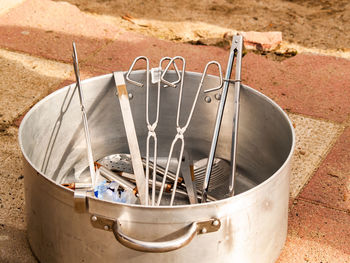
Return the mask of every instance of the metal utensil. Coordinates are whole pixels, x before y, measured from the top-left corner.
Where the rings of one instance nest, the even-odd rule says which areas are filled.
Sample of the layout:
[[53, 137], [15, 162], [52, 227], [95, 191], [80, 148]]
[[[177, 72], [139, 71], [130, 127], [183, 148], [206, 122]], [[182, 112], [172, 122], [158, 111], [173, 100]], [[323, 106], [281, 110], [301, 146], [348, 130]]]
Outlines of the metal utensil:
[[73, 190], [78, 189], [83, 189], [88, 191], [93, 190], [90, 183], [83, 183], [77, 182], [75, 183], [66, 183], [60, 184], [63, 186]]
[[[163, 177], [165, 173], [165, 167], [162, 166], [158, 164], [156, 167], [156, 174], [157, 174]], [[168, 172], [167, 177], [174, 182], [175, 180], [176, 175], [173, 171], [169, 169]], [[181, 177], [178, 178], [178, 183], [181, 183], [185, 180]], [[153, 169], [153, 161], [150, 160], [149, 162], [151, 165], [150, 169]], [[146, 166], [146, 160], [144, 158], [142, 159], [144, 166], [145, 168]]]
[[[101, 175], [107, 179], [112, 182], [113, 181], [117, 182], [120, 186], [126, 190], [129, 190], [134, 193], [135, 197], [139, 192], [137, 186], [127, 180], [126, 180], [121, 176], [111, 171], [105, 167], [101, 165], [99, 165], [99, 170]], [[136, 176], [135, 177], [136, 179]]]
[[[181, 162], [183, 154], [185, 144], [184, 139], [184, 134], [188, 127], [192, 118], [195, 107], [196, 106], [200, 91], [203, 85], [204, 80], [207, 74], [208, 67], [213, 64], [217, 65], [219, 69], [220, 79], [220, 85], [216, 88], [220, 88], [222, 85], [222, 78], [221, 67], [219, 63], [215, 61], [212, 61], [207, 64], [202, 75], [193, 103], [185, 124], [181, 128], [180, 121], [181, 105], [182, 99], [184, 79], [186, 63], [184, 57], [176, 56], [170, 61], [168, 65], [165, 69], [161, 77], [164, 82], [170, 86], [173, 86], [172, 83], [166, 81], [163, 78], [168, 69], [172, 62], [178, 59], [182, 60], [182, 72], [180, 85], [179, 90], [177, 109], [176, 122], [176, 129], [177, 133], [174, 138], [171, 145], [168, 157], [167, 166], [166, 164], [165, 174], [162, 183], [164, 184], [166, 180], [167, 175], [175, 144], [180, 140], [180, 151], [177, 165], [175, 181], [174, 182], [174, 188], [176, 190], [179, 173], [181, 166]], [[158, 198], [157, 205], [159, 205], [161, 200], [164, 187], [163, 185], [159, 192]], [[172, 205], [174, 200], [176, 191], [173, 191], [170, 202], [170, 205]]]
[[181, 168], [182, 175], [184, 179], [185, 184], [189, 199], [190, 203], [194, 204], [198, 203], [197, 192], [195, 177], [194, 172], [194, 168], [193, 161], [188, 151], [184, 151]]
[[[130, 79], [130, 75], [137, 61], [141, 60], [145, 60], [146, 64], [146, 123], [148, 131], [146, 142], [146, 158], [145, 165], [146, 163], [145, 178], [146, 182], [150, 181], [149, 180], [150, 166], [150, 143], [151, 137], [153, 140], [153, 160], [152, 190], [151, 205], [154, 206], [155, 204], [155, 197], [157, 160], [157, 137], [155, 129], [157, 128], [159, 117], [160, 98], [161, 78], [159, 78], [157, 91], [156, 114], [153, 123], [150, 122], [150, 116], [149, 112], [150, 106], [149, 100], [150, 96], [149, 87], [149, 61], [147, 57], [143, 56], [138, 56], [133, 62], [126, 75], [126, 80], [140, 87], [144, 87], [142, 83]], [[158, 69], [162, 72], [162, 65], [163, 61], [172, 59], [169, 57], [165, 57], [160, 60]], [[146, 197], [146, 205], [148, 205], [149, 185], [145, 183], [146, 187], [145, 191]], [[173, 63], [176, 71], [179, 77], [178, 70], [175, 63]], [[176, 85], [176, 82], [171, 83]]]
[[[113, 181], [117, 182], [125, 189], [132, 190], [137, 197], [138, 192], [137, 187], [133, 184], [136, 183], [135, 176], [134, 174], [128, 173], [127, 172], [111, 170], [101, 164], [97, 162], [94, 164], [97, 164], [100, 169], [100, 171], [101, 175], [111, 182]], [[173, 191], [173, 184], [167, 183], [166, 182], [164, 191], [168, 193], [172, 193]], [[188, 197], [188, 193], [185, 191], [178, 188], [174, 191], [177, 193], [182, 195]], [[72, 189], [73, 189], [73, 187], [77, 188], [76, 184], [72, 183], [62, 185]], [[158, 181], [155, 183], [156, 189], [160, 189], [162, 183]], [[208, 195], [208, 199], [212, 201], [216, 201], [216, 199], [215, 198]], [[199, 193], [196, 193], [196, 198], [201, 198], [201, 192], [197, 192]], [[149, 185], [153, 185], [153, 180], [149, 180]], [[79, 186], [81, 189], [84, 185]], [[127, 182], [131, 180], [131, 183]], [[126, 180], [122, 179], [124, 178], [128, 180]]]
[[[231, 160], [232, 170], [235, 171], [236, 150], [236, 146], [237, 134], [236, 129], [238, 129], [239, 103], [240, 76], [241, 68], [241, 62], [243, 42], [243, 37], [238, 35], [232, 37], [233, 39], [225, 78], [225, 82], [223, 86], [221, 97], [217, 113], [213, 136], [210, 151], [209, 153], [205, 179], [203, 184], [202, 193], [202, 202], [206, 202], [209, 184], [210, 175], [212, 171], [213, 164], [215, 156], [216, 148], [218, 139], [225, 106], [229, 85], [231, 82], [235, 83], [235, 108], [236, 110], [234, 118], [234, 134], [232, 138], [232, 147]], [[236, 70], [236, 79], [232, 81], [230, 79], [232, 71], [234, 60], [235, 55], [237, 55]], [[229, 188], [231, 195], [233, 195], [233, 191], [234, 173], [231, 176], [231, 182]]]
[[[108, 156], [107, 156], [100, 159], [96, 162], [123, 177], [130, 179], [135, 179], [131, 162], [130, 154], [113, 154]], [[215, 191], [216, 186], [221, 184], [222, 178], [226, 178], [230, 171], [230, 167], [225, 160], [215, 158], [212, 172], [213, 182], [210, 189], [211, 190]], [[201, 185], [203, 181], [205, 173], [207, 158], [193, 162], [194, 172], [194, 177], [197, 185]], [[170, 192], [166, 189], [172, 188], [175, 180], [175, 173], [169, 169], [167, 175], [167, 179], [169, 179], [169, 183], [166, 183], [164, 190], [166, 192]], [[182, 177], [178, 177], [178, 182], [177, 193], [184, 192], [188, 196], [187, 192], [184, 190], [180, 190], [179, 187], [186, 190], [186, 186]], [[161, 165], [157, 164], [157, 174], [163, 178], [164, 176], [165, 168]], [[208, 201], [214, 201], [219, 200], [208, 193]], [[202, 189], [197, 189], [197, 198], [201, 198]], [[159, 185], [162, 182], [156, 181], [156, 189], [160, 189]], [[145, 160], [146, 159], [142, 158], [144, 166], [145, 168]], [[150, 161], [150, 167], [152, 167], [152, 161]], [[175, 165], [175, 163], [171, 163]]]
[[234, 195], [234, 188], [236, 169], [237, 146], [238, 134], [239, 121], [240, 101], [240, 97], [241, 75], [242, 54], [243, 46], [243, 36], [235, 36], [234, 39], [236, 45], [235, 50], [236, 48], [236, 68], [234, 84], [235, 88], [234, 105], [234, 111], [235, 113], [233, 119], [232, 143], [231, 150], [232, 148], [231, 157], [231, 162], [232, 170], [229, 187], [229, 195], [232, 196]]
[[73, 49], [73, 63], [76, 80], [76, 86], [78, 90], [79, 97], [81, 110], [82, 114], [82, 118], [84, 129], [84, 130], [87, 152], [89, 167], [91, 179], [91, 183], [93, 188], [95, 187], [96, 179], [94, 164], [94, 160], [92, 152], [91, 142], [88, 124], [87, 116], [84, 104], [84, 99], [83, 92], [81, 86], [79, 67], [77, 54], [75, 42], [72, 43]]
[[146, 185], [148, 187], [148, 183], [146, 184], [145, 176], [143, 167], [141, 157], [139, 146], [132, 114], [125, 82], [123, 72], [114, 72], [114, 79], [116, 86], [122, 114], [125, 129], [129, 148], [132, 161], [132, 164], [136, 179], [136, 184], [138, 189], [140, 201], [141, 205], [148, 205], [148, 190], [146, 193]]
[[[149, 163], [150, 139], [153, 138], [154, 148], [154, 159], [157, 160], [157, 138], [155, 130], [156, 129], [159, 117], [160, 90], [160, 85], [158, 86], [157, 95], [156, 112], [156, 116], [155, 121], [151, 124], [149, 120], [149, 61], [147, 57], [143, 56], [138, 56], [133, 62], [126, 75], [126, 80], [140, 87], [143, 87], [143, 84], [130, 79], [130, 74], [138, 60], [145, 60], [146, 64], [146, 121], [148, 132], [146, 143], [146, 162], [145, 181], [147, 182], [145, 185], [145, 191], [146, 205], [149, 205], [148, 201], [149, 199], [149, 183], [148, 185], [149, 177]], [[151, 201], [154, 206], [155, 192], [155, 187], [152, 183], [152, 196]], [[156, 173], [154, 170], [153, 175], [153, 181], [155, 182]], [[156, 160], [154, 164], [156, 165]]]
[[[179, 177], [180, 168], [184, 147], [183, 132], [180, 127], [179, 122], [180, 113], [181, 107], [182, 94], [186, 64], [185, 58], [179, 56], [175, 56], [177, 57], [172, 58], [162, 74], [160, 78], [161, 80], [170, 86], [175, 87], [175, 85], [165, 80], [164, 81], [164, 76], [172, 63], [177, 59], [182, 60], [182, 71], [178, 97], [177, 112], [176, 124], [177, 128], [177, 133], [171, 144], [170, 150], [162, 182], [162, 185], [159, 192], [157, 203], [156, 205], [159, 206], [161, 201], [167, 175], [169, 169], [170, 161], [172, 157], [174, 146], [179, 139], [181, 142], [181, 147], [175, 176], [174, 185], [174, 189], [176, 189], [178, 177]], [[172, 205], [174, 200], [175, 194], [176, 191], [173, 191], [172, 196], [170, 201], [170, 205]]]

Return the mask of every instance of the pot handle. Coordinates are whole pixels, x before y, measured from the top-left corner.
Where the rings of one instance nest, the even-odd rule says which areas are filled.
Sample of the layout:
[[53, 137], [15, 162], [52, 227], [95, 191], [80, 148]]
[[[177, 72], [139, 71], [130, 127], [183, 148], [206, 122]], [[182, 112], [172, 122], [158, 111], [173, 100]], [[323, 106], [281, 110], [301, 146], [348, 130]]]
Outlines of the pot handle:
[[113, 224], [112, 230], [114, 234], [116, 239], [124, 246], [132, 249], [138, 251], [144, 252], [159, 253], [172, 251], [183, 247], [190, 243], [197, 233], [198, 226], [197, 222], [193, 222], [189, 227], [187, 231], [183, 235], [179, 237], [169, 241], [153, 242], [138, 240], [128, 236], [122, 232], [121, 228], [117, 220]]
[[124, 246], [137, 251], [155, 253], [159, 253], [172, 251], [183, 247], [190, 243], [193, 238], [197, 235], [209, 233], [218, 231], [220, 229], [221, 223], [219, 219], [215, 218], [205, 221], [200, 221], [191, 223], [187, 228], [186, 232], [181, 236], [171, 240], [167, 241], [161, 241], [157, 242], [138, 240], [134, 238], [130, 237], [123, 233], [119, 224], [118, 220], [113, 220], [100, 216], [96, 215], [92, 215], [91, 220], [92, 226], [96, 228], [101, 229], [108, 231], [113, 231], [114, 235], [118, 242]]

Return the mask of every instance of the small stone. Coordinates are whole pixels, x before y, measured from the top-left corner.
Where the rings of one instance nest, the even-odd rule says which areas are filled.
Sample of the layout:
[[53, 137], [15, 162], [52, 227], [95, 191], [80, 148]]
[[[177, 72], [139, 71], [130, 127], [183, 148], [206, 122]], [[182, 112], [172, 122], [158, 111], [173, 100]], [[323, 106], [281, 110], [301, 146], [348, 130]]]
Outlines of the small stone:
[[275, 50], [282, 41], [282, 32], [277, 31], [271, 32], [262, 32], [251, 31], [247, 32], [241, 32], [240, 34], [243, 36], [244, 40], [244, 45], [246, 49], [255, 50], [266, 51], [270, 51]]

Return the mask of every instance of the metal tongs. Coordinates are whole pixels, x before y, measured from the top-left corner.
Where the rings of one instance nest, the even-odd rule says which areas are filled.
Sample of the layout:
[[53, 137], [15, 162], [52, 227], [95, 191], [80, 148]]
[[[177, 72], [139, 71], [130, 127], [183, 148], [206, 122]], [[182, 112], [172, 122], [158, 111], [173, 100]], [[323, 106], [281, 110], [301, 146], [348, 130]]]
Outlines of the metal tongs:
[[164, 76], [168, 70], [171, 64], [176, 60], [182, 60], [182, 69], [181, 80], [179, 88], [177, 109], [176, 124], [176, 129], [177, 133], [172, 141], [162, 182], [161, 188], [158, 195], [157, 206], [159, 206], [161, 201], [167, 176], [169, 169], [170, 162], [172, 157], [175, 144], [180, 140], [180, 151], [178, 159], [176, 172], [173, 189], [170, 202], [170, 206], [172, 206], [174, 201], [178, 180], [183, 157], [185, 143], [184, 140], [184, 134], [188, 127], [190, 123], [199, 95], [201, 89], [203, 85], [204, 79], [207, 74], [207, 70], [210, 65], [214, 64], [218, 66], [220, 75], [220, 85], [216, 88], [214, 90], [220, 89], [222, 85], [222, 78], [221, 67], [219, 63], [215, 61], [212, 61], [207, 64], [204, 71], [193, 102], [192, 107], [190, 111], [185, 124], [181, 128], [180, 121], [181, 105], [182, 99], [184, 79], [186, 64], [186, 62], [184, 58], [180, 56], [177, 56], [172, 58], [161, 76], [161, 80], [168, 85], [174, 87], [174, 85], [168, 81], [164, 80]]
[[[234, 186], [236, 167], [237, 142], [239, 115], [240, 86], [241, 84], [241, 66], [243, 43], [243, 37], [239, 35], [235, 35], [233, 38], [226, 74], [224, 81], [225, 81], [222, 92], [220, 103], [218, 109], [216, 120], [211, 147], [208, 159], [205, 178], [203, 184], [202, 199], [201, 197], [202, 202], [206, 202], [208, 193], [210, 175], [212, 170], [215, 154], [218, 139], [227, 95], [229, 86], [230, 83], [234, 83], [235, 89], [234, 104], [234, 108], [235, 112], [233, 122], [232, 144], [231, 153], [231, 161], [232, 169], [229, 188], [229, 195], [232, 196], [234, 195]], [[230, 79], [234, 61], [236, 55], [236, 68], [235, 79], [233, 80]]]
[[89, 131], [88, 124], [87, 116], [84, 104], [83, 90], [82, 92], [80, 77], [78, 59], [77, 55], [76, 46], [74, 42], [72, 43], [73, 49], [73, 53], [72, 55], [73, 59], [73, 63], [76, 80], [76, 86], [78, 90], [79, 97], [82, 115], [82, 119], [84, 128], [85, 139], [87, 148], [87, 152], [89, 167], [91, 179], [92, 188], [95, 188], [96, 181], [96, 177], [94, 165], [94, 161], [92, 151], [90, 135]]
[[[150, 106], [149, 100], [150, 96], [149, 87], [149, 75], [150, 71], [149, 62], [148, 58], [144, 56], [138, 56], [133, 62], [131, 66], [126, 75], [126, 80], [131, 83], [137, 86], [141, 87], [145, 86], [143, 84], [134, 80], [130, 79], [130, 75], [136, 63], [140, 60], [145, 60], [146, 64], [146, 122], [148, 133], [146, 143], [146, 166], [145, 181], [149, 183], [150, 157], [150, 143], [151, 137], [153, 140], [153, 163], [152, 171], [153, 169], [152, 178], [152, 192], [151, 203], [153, 207], [155, 204], [156, 181], [157, 161], [157, 135], [155, 130], [157, 127], [159, 119], [160, 97], [160, 91], [162, 79], [160, 77], [158, 81], [157, 93], [156, 112], [154, 121], [151, 124], [149, 110]], [[148, 201], [149, 199], [149, 184], [146, 182], [145, 187], [146, 205], [149, 205]], [[169, 57], [165, 57], [160, 60], [158, 69], [161, 75], [162, 69], [162, 65], [163, 61], [172, 59]], [[179, 79], [174, 82], [170, 82], [172, 86], [177, 84], [180, 80], [180, 75], [178, 71], [177, 67], [174, 62], [174, 67]]]

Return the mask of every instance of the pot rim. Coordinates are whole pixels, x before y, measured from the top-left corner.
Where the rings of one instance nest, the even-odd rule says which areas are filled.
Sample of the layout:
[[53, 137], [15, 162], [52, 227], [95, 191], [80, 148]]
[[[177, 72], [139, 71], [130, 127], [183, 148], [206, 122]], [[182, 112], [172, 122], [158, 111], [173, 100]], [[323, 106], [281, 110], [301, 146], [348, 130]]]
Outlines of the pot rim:
[[[87, 196], [88, 199], [95, 199], [93, 201], [104, 202], [118, 206], [118, 205], [132, 208], [155, 209], [180, 209], [192, 207], [203, 207], [211, 205], [219, 205], [244, 198], [248, 195], [252, 195], [264, 188], [264, 186], [275, 180], [278, 175], [289, 164], [294, 152], [295, 146], [295, 133], [294, 128], [288, 116], [278, 104], [262, 93], [246, 85], [240, 84], [246, 89], [260, 97], [268, 102], [278, 110], [282, 115], [289, 125], [292, 136], [292, 144], [288, 155], [284, 162], [274, 174], [264, 181], [256, 186], [244, 192], [234, 196], [212, 202], [204, 203], [169, 206], [149, 206], [134, 204], [117, 203], [98, 199], [94, 197]], [[21, 151], [25, 159], [35, 171], [51, 183], [52, 183], [64, 190], [73, 193], [74, 191], [61, 185], [56, 183], [55, 181], [43, 174], [40, 170], [36, 168], [27, 155], [24, 150], [22, 141], [21, 139], [24, 125], [33, 111], [52, 97], [53, 97], [62, 92], [70, 87], [74, 87], [76, 83], [72, 83], [57, 90], [42, 99], [31, 108], [25, 115], [19, 127], [18, 139]], [[109, 78], [114, 77], [112, 73], [97, 76], [83, 80], [82, 83], [100, 79]], [[186, 72], [191, 74], [201, 76], [201, 73], [188, 71]], [[144, 70], [136, 70], [140, 72]]]

